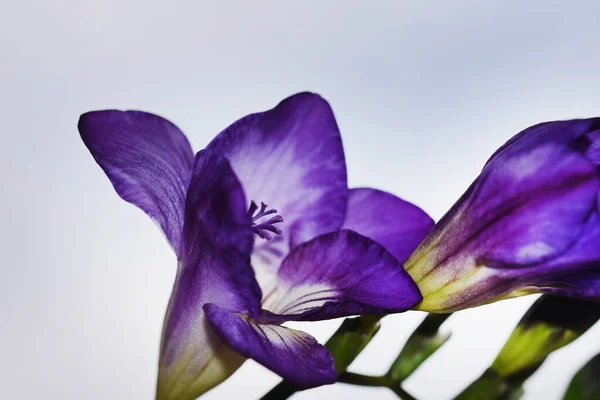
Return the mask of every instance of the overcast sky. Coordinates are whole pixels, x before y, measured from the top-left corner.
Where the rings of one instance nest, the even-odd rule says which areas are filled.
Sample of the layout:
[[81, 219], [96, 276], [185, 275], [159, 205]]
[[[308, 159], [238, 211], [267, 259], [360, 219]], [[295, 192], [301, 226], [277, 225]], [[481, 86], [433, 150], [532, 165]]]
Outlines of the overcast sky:
[[[3, 397], [17, 399], [151, 399], [154, 393], [160, 330], [176, 267], [175, 257], [154, 224], [140, 211], [120, 200], [78, 137], [76, 126], [79, 114], [92, 109], [131, 108], [156, 112], [179, 124], [197, 150], [203, 148], [213, 136], [241, 116], [269, 108], [296, 91], [315, 90], [330, 101], [342, 131], [351, 185], [381, 188], [414, 202], [438, 220], [473, 180], [490, 154], [517, 131], [540, 121], [600, 115], [600, 23], [600, 3], [540, 1], [379, 1], [225, 2], [131, 0], [77, 1], [0, 1], [0, 38], [1, 206], [4, 212], [0, 241], [0, 355], [0, 373]], [[452, 340], [406, 382], [405, 388], [421, 400], [444, 400], [456, 394], [490, 364], [510, 331], [534, 298], [528, 297], [466, 311], [452, 317], [444, 327], [453, 333]], [[526, 386], [525, 399], [559, 399], [573, 373], [600, 349], [600, 325], [577, 342], [553, 355]], [[387, 317], [378, 336], [350, 369], [360, 373], [383, 373], [424, 314], [413, 312]], [[274, 374], [249, 360], [231, 379], [203, 398], [258, 398], [279, 380]], [[298, 394], [296, 399], [394, 399], [385, 389], [357, 388], [339, 384]], [[323, 342], [338, 327], [340, 320], [299, 325]]]

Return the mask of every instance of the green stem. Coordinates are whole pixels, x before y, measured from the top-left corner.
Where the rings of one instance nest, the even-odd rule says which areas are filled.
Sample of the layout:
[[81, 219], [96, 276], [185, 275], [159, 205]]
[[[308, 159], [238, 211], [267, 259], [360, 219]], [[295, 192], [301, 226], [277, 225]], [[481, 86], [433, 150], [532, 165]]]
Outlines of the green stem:
[[404, 400], [416, 400], [415, 398], [404, 390], [399, 383], [396, 382], [388, 376], [371, 376], [347, 372], [339, 377], [339, 382], [356, 385], [374, 387], [385, 387], [393, 391], [400, 398]]
[[439, 349], [449, 338], [451, 334], [441, 334], [438, 328], [453, 314], [428, 314], [418, 327], [411, 335], [390, 368], [387, 374], [394, 382], [401, 382], [408, 378], [416, 369]]
[[404, 390], [400, 385], [395, 386], [390, 388], [400, 399], [405, 400], [417, 400], [417, 399]]
[[338, 381], [344, 383], [363, 386], [378, 387], [384, 386], [385, 387], [389, 387], [393, 385], [393, 382], [386, 376], [370, 376], [348, 372], [341, 375]]
[[438, 333], [438, 331], [441, 326], [453, 313], [438, 314], [430, 313], [425, 318], [420, 324], [415, 331], [417, 333], [426, 336], [433, 336]]
[[383, 317], [380, 315], [374, 316], [363, 316], [356, 318], [349, 318], [343, 321], [342, 325], [338, 329], [327, 342], [325, 346], [334, 358], [336, 372], [341, 375], [346, 371], [348, 367], [363, 350], [378, 331], [380, 326], [379, 320]]
[[287, 399], [295, 393], [298, 389], [291, 384], [290, 382], [283, 380], [262, 397], [261, 400], [276, 400]]

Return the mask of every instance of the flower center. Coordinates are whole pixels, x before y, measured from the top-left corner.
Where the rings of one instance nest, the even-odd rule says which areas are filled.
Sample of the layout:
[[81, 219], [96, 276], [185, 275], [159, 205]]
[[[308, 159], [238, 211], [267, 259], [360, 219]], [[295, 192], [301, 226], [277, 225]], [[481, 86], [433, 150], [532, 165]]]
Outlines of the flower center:
[[283, 222], [283, 218], [279, 215], [275, 215], [267, 220], [259, 221], [265, 217], [277, 213], [277, 209], [268, 209], [268, 206], [263, 202], [261, 202], [260, 210], [258, 209], [258, 205], [252, 200], [249, 209], [248, 214], [252, 221], [252, 230], [260, 237], [268, 241], [272, 240], [272, 236], [269, 232], [273, 233], [277, 235], [282, 235], [282, 230], [274, 225]]

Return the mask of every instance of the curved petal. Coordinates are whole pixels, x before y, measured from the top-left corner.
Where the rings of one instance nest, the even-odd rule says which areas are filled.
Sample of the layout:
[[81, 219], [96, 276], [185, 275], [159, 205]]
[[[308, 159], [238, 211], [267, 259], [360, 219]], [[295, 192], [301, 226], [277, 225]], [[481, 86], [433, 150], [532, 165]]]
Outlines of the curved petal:
[[595, 165], [600, 165], [600, 127], [599, 130], [593, 131], [585, 135], [588, 141], [587, 146], [583, 150], [586, 157], [589, 160]]
[[227, 157], [243, 186], [249, 201], [263, 202], [278, 210], [284, 221], [281, 225], [284, 240], [278, 239], [270, 243], [257, 241], [253, 263], [261, 282], [263, 289], [276, 273], [282, 259], [292, 246], [305, 242], [321, 234], [339, 229], [343, 222], [347, 203], [347, 176], [343, 149], [338, 127], [329, 104], [318, 95], [310, 93], [300, 93], [284, 100], [271, 110], [246, 116], [233, 124], [218, 135], [206, 148]]
[[[503, 163], [503, 159], [521, 154], [526, 153], [535, 147], [545, 143], [567, 147], [580, 153], [596, 166], [600, 165], [600, 118], [590, 118], [586, 119], [581, 119], [561, 121], [544, 122], [526, 129], [513, 137], [493, 154], [487, 162], [485, 168], [496, 162], [500, 164]], [[599, 194], [597, 207], [600, 211], [600, 196]]]
[[383, 191], [366, 188], [349, 190], [348, 208], [343, 228], [355, 231], [377, 242], [392, 254], [402, 264], [416, 248], [433, 226], [434, 222], [425, 212], [418, 207], [391, 194]]
[[243, 318], [233, 313], [228, 312], [213, 304], [207, 304], [204, 308], [209, 322], [214, 329], [231, 348], [247, 357], [250, 357], [287, 380], [291, 381], [298, 387], [304, 389], [334, 383], [337, 379], [333, 358], [330, 353], [311, 336], [303, 332], [272, 324], [261, 324]]
[[[586, 158], [594, 164], [599, 172], [598, 174], [600, 177], [600, 127], [598, 127], [598, 130], [593, 131], [586, 134], [585, 138], [584, 145], [581, 149]], [[597, 208], [600, 213], [600, 192], [597, 198]]]
[[548, 293], [580, 299], [586, 299], [592, 301], [600, 301], [600, 261], [596, 261], [596, 269], [593, 271], [587, 271], [582, 273], [578, 273], [577, 276], [572, 278], [566, 277], [557, 282], [550, 283], [548, 286], [544, 286], [534, 292]]
[[530, 127], [522, 131], [511, 138], [492, 155], [487, 162], [485, 167], [500, 159], [529, 151], [540, 144], [549, 143], [562, 146], [570, 147], [577, 149], [582, 144], [579, 139], [584, 139], [589, 133], [600, 129], [600, 118], [583, 119], [545, 122]]
[[[480, 235], [480, 240], [487, 243], [485, 253], [482, 257], [488, 265], [516, 266], [540, 262], [562, 253], [572, 245], [582, 232], [591, 211], [595, 208], [599, 186], [595, 168], [590, 162], [580, 155], [563, 147], [543, 145], [517, 157], [504, 160], [501, 168], [492, 168], [485, 174], [471, 206], [474, 225], [493, 227]], [[480, 224], [475, 221], [476, 217]]]
[[145, 211], [160, 227], [178, 256], [180, 237], [183, 225], [184, 200], [194, 157], [190, 144], [182, 132], [170, 122], [156, 115], [138, 111], [126, 111], [109, 110], [85, 113], [80, 117], [78, 128], [84, 142], [95, 159], [107, 175], [120, 197]]
[[243, 358], [228, 350], [207, 326], [202, 306], [207, 302], [215, 303], [227, 310], [252, 315], [258, 315], [261, 295], [249, 262], [253, 236], [246, 210], [246, 202], [242, 188], [226, 159], [206, 151], [200, 151], [196, 158], [194, 169], [186, 199], [185, 222], [182, 238], [181, 258], [173, 291], [165, 319], [161, 349], [157, 395], [158, 399], [193, 399], [222, 381], [241, 365]]
[[538, 291], [558, 294], [571, 297], [596, 301], [600, 301], [600, 216], [595, 212], [590, 218], [585, 230], [578, 242], [567, 252], [556, 259], [533, 268], [528, 279], [533, 280], [536, 275], [546, 277]]
[[343, 230], [320, 236], [294, 249], [283, 262], [278, 274], [278, 284], [275, 290], [264, 297], [263, 308], [269, 312], [262, 315], [262, 321], [311, 320], [322, 320], [352, 315], [392, 313], [405, 311], [411, 308], [421, 300], [421, 295], [416, 285], [404, 270], [401, 264], [392, 255], [376, 242], [353, 231]]

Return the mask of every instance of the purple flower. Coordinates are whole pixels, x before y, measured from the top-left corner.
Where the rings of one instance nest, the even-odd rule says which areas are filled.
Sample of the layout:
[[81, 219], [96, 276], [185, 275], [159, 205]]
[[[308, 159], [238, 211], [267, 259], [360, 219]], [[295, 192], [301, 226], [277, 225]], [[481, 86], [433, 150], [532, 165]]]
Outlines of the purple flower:
[[599, 213], [600, 161], [600, 118], [543, 123], [529, 128], [513, 137], [491, 157], [474, 183], [434, 228], [405, 264], [406, 269], [417, 283], [424, 297], [418, 308], [435, 312], [448, 312], [525, 294], [544, 292], [594, 300], [600, 299], [600, 217]]
[[159, 399], [192, 399], [225, 380], [248, 356], [303, 388], [332, 383], [337, 379], [331, 355], [308, 334], [281, 326], [284, 321], [314, 321], [351, 315], [403, 312], [421, 301], [421, 293], [401, 265], [429, 230], [433, 221], [419, 208], [384, 192], [371, 189], [348, 189], [343, 149], [338, 128], [329, 104], [317, 95], [302, 92], [283, 101], [272, 110], [247, 116], [232, 124], [194, 157], [185, 135], [171, 123], [155, 115], [134, 111], [102, 111], [83, 114], [78, 125], [82, 138], [122, 198], [144, 210], [162, 229], [178, 257], [178, 270], [163, 329], [157, 393]]

